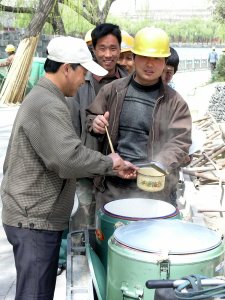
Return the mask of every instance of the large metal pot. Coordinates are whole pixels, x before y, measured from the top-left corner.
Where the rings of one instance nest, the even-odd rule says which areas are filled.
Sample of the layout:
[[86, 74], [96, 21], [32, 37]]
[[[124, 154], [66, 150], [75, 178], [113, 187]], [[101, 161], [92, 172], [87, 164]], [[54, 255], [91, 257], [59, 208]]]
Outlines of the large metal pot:
[[146, 281], [150, 279], [177, 279], [190, 274], [201, 274], [210, 277], [224, 275], [224, 246], [222, 242], [221, 236], [217, 233], [202, 226], [177, 220], [153, 220], [149, 221], [138, 221], [116, 229], [113, 236], [109, 241], [108, 258], [106, 300], [142, 299], [147, 300], [154, 300], [154, 290], [150, 290], [145, 287]]
[[180, 218], [179, 211], [172, 205], [164, 201], [151, 199], [139, 198], [131, 198], [129, 199], [122, 199], [113, 201], [108, 203], [101, 209], [97, 213], [96, 238], [96, 251], [105, 268], [107, 267], [108, 242], [109, 238], [114, 234], [115, 229], [122, 225], [127, 224], [131, 222], [139, 220], [169, 218]]

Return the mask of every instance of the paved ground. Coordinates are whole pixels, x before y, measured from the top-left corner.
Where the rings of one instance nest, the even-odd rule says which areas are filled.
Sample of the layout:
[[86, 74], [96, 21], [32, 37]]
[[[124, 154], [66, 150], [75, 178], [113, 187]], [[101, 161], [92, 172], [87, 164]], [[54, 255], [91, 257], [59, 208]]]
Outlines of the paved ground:
[[176, 73], [174, 76], [175, 89], [180, 93], [187, 102], [193, 115], [197, 113], [204, 114], [207, 109], [209, 100], [214, 90], [216, 83], [212, 84], [209, 83], [211, 77], [211, 73], [207, 70], [208, 71], [185, 72]]
[[[175, 74], [174, 81], [177, 89], [190, 105], [191, 112], [198, 114], [204, 112], [207, 108], [208, 102], [214, 89], [214, 85], [205, 86], [205, 83], [210, 79], [210, 71], [198, 71], [200, 72], [182, 73]], [[7, 241], [0, 220], [0, 300], [10, 300], [14, 299], [15, 285], [16, 282], [15, 275], [14, 261], [12, 253], [12, 249], [10, 245]], [[2, 179], [2, 167], [11, 129], [18, 107], [0, 107], [0, 184]], [[62, 300], [66, 298], [66, 284], [65, 271], [63, 274], [57, 278], [57, 282], [54, 300]], [[0, 216], [2, 206], [0, 200]], [[200, 86], [204, 86], [205, 87], [197, 88]]]

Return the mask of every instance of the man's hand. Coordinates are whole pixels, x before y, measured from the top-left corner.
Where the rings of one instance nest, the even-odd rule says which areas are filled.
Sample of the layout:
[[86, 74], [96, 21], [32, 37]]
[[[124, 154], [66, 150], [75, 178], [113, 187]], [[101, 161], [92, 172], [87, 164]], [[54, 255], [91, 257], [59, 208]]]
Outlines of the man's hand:
[[137, 170], [140, 169], [131, 163], [127, 161], [123, 161], [125, 166], [123, 170], [119, 171], [118, 172], [118, 176], [124, 179], [136, 179], [137, 177]]
[[108, 124], [109, 116], [109, 112], [107, 112], [103, 115], [100, 115], [96, 116], [94, 120], [93, 121], [92, 128], [93, 126], [93, 131], [96, 133], [101, 134], [105, 134], [106, 130], [105, 131], [105, 126], [106, 126], [110, 125]]
[[135, 179], [137, 175], [137, 172], [136, 172], [139, 168], [127, 161], [125, 161], [116, 153], [112, 153], [108, 155], [108, 156], [112, 158], [113, 162], [113, 170], [115, 170], [118, 176], [124, 179]]

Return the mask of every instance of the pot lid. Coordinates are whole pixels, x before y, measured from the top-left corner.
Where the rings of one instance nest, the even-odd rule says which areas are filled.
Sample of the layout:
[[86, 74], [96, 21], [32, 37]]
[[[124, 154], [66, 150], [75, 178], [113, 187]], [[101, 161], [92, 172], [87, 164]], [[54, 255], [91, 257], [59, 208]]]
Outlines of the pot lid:
[[221, 237], [218, 233], [207, 228], [196, 224], [179, 220], [165, 219], [161, 220], [139, 221], [117, 228], [114, 233], [115, 239], [120, 243], [130, 248], [137, 250], [153, 253], [160, 253], [165, 251], [170, 254], [189, 254], [203, 252], [217, 247], [222, 242]]
[[171, 204], [164, 201], [152, 199], [142, 198], [130, 198], [128, 199], [121, 199], [112, 201], [106, 204], [104, 207], [105, 212], [118, 216], [126, 218], [135, 218], [139, 219], [156, 218], [161, 218], [172, 215], [176, 212], [176, 208]]

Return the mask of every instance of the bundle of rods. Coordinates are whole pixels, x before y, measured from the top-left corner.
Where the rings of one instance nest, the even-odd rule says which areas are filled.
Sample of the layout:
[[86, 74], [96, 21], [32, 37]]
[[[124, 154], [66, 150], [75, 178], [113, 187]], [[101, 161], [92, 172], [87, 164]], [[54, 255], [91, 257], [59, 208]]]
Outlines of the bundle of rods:
[[201, 151], [199, 151], [193, 154], [193, 158], [189, 166], [183, 169], [183, 173], [190, 175], [196, 188], [198, 188], [200, 184], [221, 183], [225, 182], [225, 172], [223, 175], [223, 168], [225, 165], [225, 153], [224, 132], [220, 126], [215, 120], [211, 114], [207, 113], [205, 116], [197, 120], [193, 121], [194, 124], [197, 129], [201, 129], [206, 135], [206, 140]]

